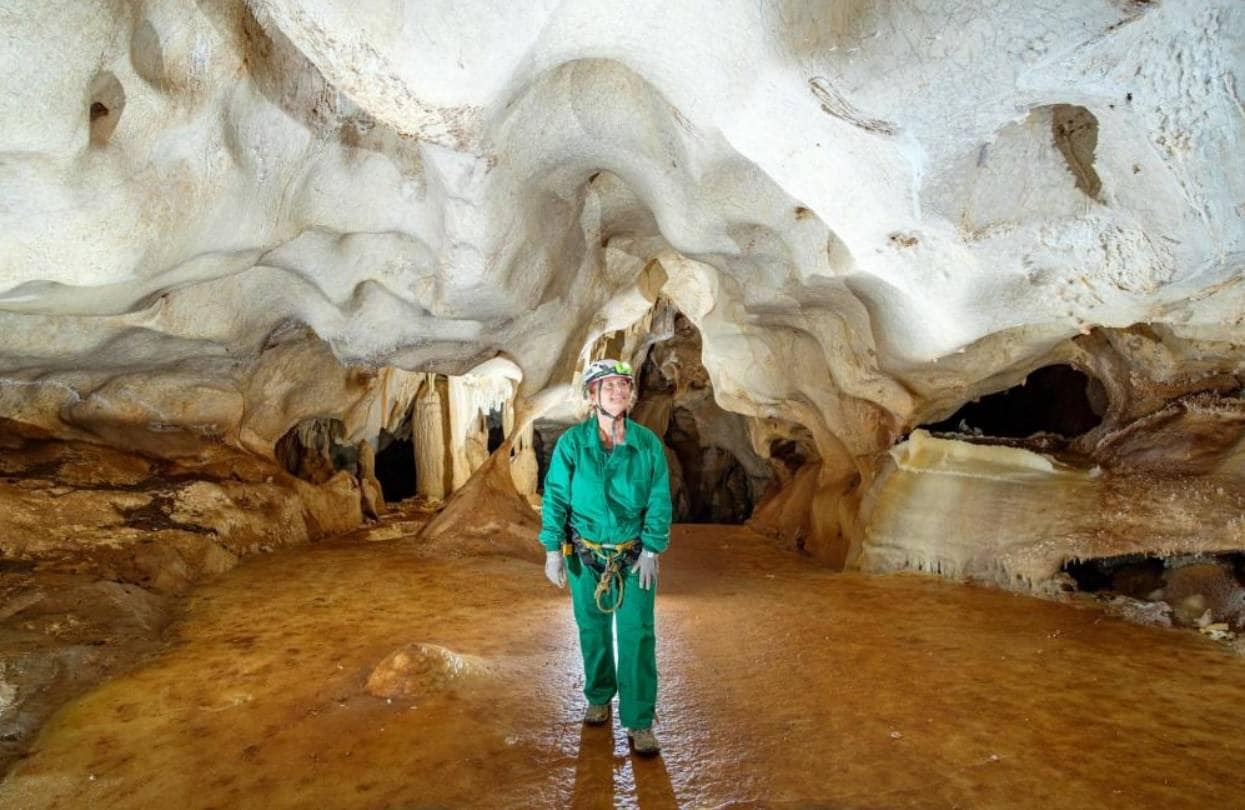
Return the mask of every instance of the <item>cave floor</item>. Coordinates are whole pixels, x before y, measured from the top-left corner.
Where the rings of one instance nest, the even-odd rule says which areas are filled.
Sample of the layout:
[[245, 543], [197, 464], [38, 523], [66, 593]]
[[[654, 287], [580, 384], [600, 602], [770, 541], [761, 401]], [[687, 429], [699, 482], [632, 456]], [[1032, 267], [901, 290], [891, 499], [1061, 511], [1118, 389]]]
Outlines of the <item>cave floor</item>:
[[[913, 575], [834, 574], [793, 553], [777, 552], [743, 527], [678, 526], [663, 566], [658, 606], [661, 759], [630, 757], [622, 730], [579, 725], [581, 676], [568, 596], [546, 584], [539, 564], [504, 556], [453, 557], [404, 540], [365, 543], [366, 535], [258, 556], [189, 595], [168, 650], [150, 663], [92, 690], [57, 713], [0, 788], [0, 807], [247, 807], [824, 806], [862, 808], [943, 807], [1237, 807], [1245, 781], [1245, 659], [1197, 634], [1132, 625], [1091, 610]], [[440, 645], [464, 657], [458, 678], [426, 668], [415, 697], [385, 700], [364, 690], [369, 673], [388, 653], [413, 642]]]

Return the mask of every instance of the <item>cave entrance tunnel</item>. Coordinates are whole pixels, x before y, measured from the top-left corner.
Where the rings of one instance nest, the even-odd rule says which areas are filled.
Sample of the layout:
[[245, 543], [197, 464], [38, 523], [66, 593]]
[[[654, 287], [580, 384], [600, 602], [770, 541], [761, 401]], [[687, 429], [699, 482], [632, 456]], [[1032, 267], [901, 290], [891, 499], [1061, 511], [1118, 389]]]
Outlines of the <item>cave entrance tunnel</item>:
[[381, 486], [384, 500], [388, 503], [394, 503], [415, 496], [417, 492], [417, 470], [415, 456], [416, 450], [413, 439], [409, 416], [394, 432], [382, 428], [377, 439], [377, 450], [375, 462], [375, 475]]
[[967, 403], [946, 419], [921, 426], [932, 433], [955, 433], [1004, 438], [1024, 438], [1043, 433], [1069, 438], [1082, 435], [1100, 424], [1106, 411], [1107, 399], [1105, 389], [1100, 381], [1066, 364], [1041, 367], [1033, 372], [1021, 384]]
[[339, 419], [324, 416], [306, 419], [294, 426], [278, 441], [273, 453], [289, 473], [315, 484], [322, 484], [342, 469], [357, 477], [366, 475], [359, 460], [362, 443], [367, 442], [375, 451], [373, 472], [387, 504], [419, 496], [439, 501], [471, 477], [506, 440], [514, 427], [507, 424], [512, 395], [509, 380], [470, 376], [456, 377], [429, 373], [395, 423], [380, 426], [374, 439], [347, 440], [345, 424]]
[[544, 483], [548, 470], [551, 457], [559, 437], [571, 426], [563, 423], [546, 420], [537, 420], [533, 427], [533, 448], [537, 461], [537, 493], [543, 496], [544, 490]]
[[[739, 524], [749, 518], [768, 481], [755, 486], [746, 469], [733, 451], [701, 436], [703, 415], [686, 407], [676, 406], [672, 411], [663, 440], [678, 461], [678, 470], [671, 469], [672, 492], [675, 518], [677, 522]], [[742, 434], [735, 446], [747, 441], [746, 429], [739, 418]]]
[[[752, 448], [746, 416], [721, 409], [714, 399], [711, 380], [701, 361], [701, 335], [694, 324], [665, 301], [660, 301], [647, 334], [624, 331], [601, 336], [591, 356], [609, 356], [631, 361], [637, 372], [638, 400], [631, 417], [661, 436], [667, 450], [675, 522], [737, 524], [745, 522], [776, 479], [771, 464], [785, 464], [758, 455]], [[546, 420], [535, 422], [533, 440], [538, 466], [538, 492], [543, 493], [543, 484], [556, 441], [570, 425]]]
[[483, 421], [483, 428], [487, 435], [486, 449], [488, 454], [492, 455], [502, 444], [506, 438], [504, 426], [503, 413], [499, 407], [493, 406], [486, 412], [481, 412], [481, 417]]
[[288, 473], [316, 485], [325, 483], [340, 470], [345, 470], [356, 476], [358, 471], [358, 448], [343, 441], [345, 426], [341, 420], [328, 417], [315, 417], [303, 420], [288, 430], [277, 442], [274, 449], [276, 459]]
[[[697, 415], [687, 408], [675, 407], [671, 413], [670, 422], [664, 436], [670, 473], [674, 522], [740, 524], [746, 521], [770, 483], [769, 477], [751, 475], [730, 449], [713, 444], [704, 444], [697, 421]], [[562, 423], [539, 421], [534, 426], [533, 443], [538, 465], [538, 493], [543, 495], [545, 478], [556, 442], [569, 426]], [[743, 434], [740, 442], [746, 442], [747, 436]]]
[[715, 399], [712, 382], [702, 360], [702, 335], [694, 323], [666, 301], [664, 317], [654, 317], [655, 334], [648, 336], [647, 349], [638, 365], [639, 402], [635, 417], [660, 435], [668, 451], [675, 522], [688, 523], [742, 524], [750, 518], [754, 509], [776, 481], [774, 465], [784, 462], [761, 456], [753, 449], [747, 416], [720, 408]]
[[1136, 601], [1138, 609], [1151, 613], [1157, 618], [1166, 617], [1174, 624], [1192, 627], [1203, 627], [1222, 622], [1237, 632], [1245, 628], [1245, 551], [1224, 552], [1164, 557], [1136, 554], [1068, 561], [1061, 570], [1076, 583], [1077, 590], [1107, 598], [1126, 598]]
[[[314, 417], [300, 422], [289, 430], [277, 443], [275, 453], [278, 462], [293, 475], [314, 484], [323, 484], [340, 470], [357, 477], [361, 474], [359, 463], [359, 444], [345, 441], [345, 425], [340, 419], [326, 417]], [[409, 413], [407, 417], [393, 432], [381, 428], [376, 444], [375, 472], [386, 502], [395, 502], [416, 495], [416, 468]]]
[[[287, 472], [312, 484], [322, 484], [343, 470], [357, 478], [362, 474], [359, 461], [360, 444], [345, 441], [346, 427], [339, 418], [315, 417], [299, 422], [276, 442], [275, 458]], [[411, 433], [411, 419], [408, 417], [392, 431], [382, 428], [376, 439], [376, 478], [386, 502], [391, 503], [409, 498], [416, 494], [415, 444]]]
[[[421, 464], [417, 454], [423, 452], [440, 453], [449, 458], [449, 464], [466, 464], [468, 468], [461, 472], [461, 478], [466, 479], [500, 448], [508, 436], [505, 424], [504, 403], [491, 401], [486, 403], [474, 402], [469, 417], [467, 434], [462, 437], [462, 460], [455, 462], [451, 448], [436, 442], [425, 448], [416, 443], [415, 419], [416, 403], [412, 403], [402, 421], [392, 430], [381, 428], [376, 443], [375, 475], [381, 486], [385, 502], [392, 503], [420, 495], [418, 472]], [[451, 436], [449, 412], [442, 400], [439, 413], [431, 418], [440, 423], [430, 433], [430, 438], [440, 437], [444, 440]]]

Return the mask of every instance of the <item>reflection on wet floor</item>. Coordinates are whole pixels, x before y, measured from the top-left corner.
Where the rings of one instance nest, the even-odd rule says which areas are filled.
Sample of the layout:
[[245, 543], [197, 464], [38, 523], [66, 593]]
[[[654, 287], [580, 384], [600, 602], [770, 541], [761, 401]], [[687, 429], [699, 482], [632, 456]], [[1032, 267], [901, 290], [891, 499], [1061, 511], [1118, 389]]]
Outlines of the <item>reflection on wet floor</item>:
[[[740, 527], [677, 527], [663, 567], [658, 609], [661, 759], [631, 757], [622, 728], [581, 726], [581, 676], [567, 596], [546, 585], [538, 565], [506, 557], [440, 557], [407, 541], [321, 544], [253, 559], [191, 595], [173, 648], [154, 663], [92, 691], [57, 715], [0, 790], [1, 807], [648, 807], [748, 805], [866, 807], [1229, 807], [1245, 786], [1245, 662], [1220, 646], [1190, 634], [1131, 625], [1088, 610], [922, 577], [833, 574], [793, 554], [776, 552]], [[423, 660], [393, 697], [376, 697], [365, 688], [372, 670], [392, 652], [409, 647], [442, 651]]]

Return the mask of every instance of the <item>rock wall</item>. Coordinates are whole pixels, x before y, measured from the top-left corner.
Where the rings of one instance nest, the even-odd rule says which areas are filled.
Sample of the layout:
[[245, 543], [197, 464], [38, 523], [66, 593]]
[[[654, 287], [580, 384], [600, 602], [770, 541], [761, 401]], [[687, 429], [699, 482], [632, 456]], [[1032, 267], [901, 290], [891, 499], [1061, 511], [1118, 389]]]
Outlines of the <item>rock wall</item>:
[[[837, 565], [862, 559], [870, 532], [863, 501], [902, 508], [889, 450], [912, 431], [1056, 362], [1097, 378], [1106, 397], [1103, 424], [1065, 445], [1083, 467], [1108, 462], [1107, 435], [1126, 450], [1155, 431], [1183, 464], [1219, 474], [1220, 438], [1206, 457], [1180, 419], [1155, 416], [1198, 390], [1233, 396], [1244, 376], [1245, 295], [1240, 55], [1245, 9], [1230, 0], [960, 4], [774, 2], [493, 4], [284, 0], [104, 0], [54, 5], [26, 0], [0, 10], [10, 40], [0, 70], [0, 416], [60, 438], [130, 448], [152, 459], [195, 459], [222, 447], [273, 460], [279, 439], [305, 420], [338, 419], [343, 442], [356, 447], [411, 419], [418, 493], [443, 499], [486, 463], [491, 418], [504, 426], [516, 490], [535, 491], [532, 420], [568, 421], [576, 409], [576, 372], [602, 341], [623, 332], [632, 355], [667, 331], [658, 302], [670, 302], [697, 332], [713, 403], [745, 424], [756, 457], [799, 488], [768, 499], [772, 531]], [[797, 428], [812, 473], [787, 468], [765, 425]], [[736, 453], [753, 488], [764, 468]]]

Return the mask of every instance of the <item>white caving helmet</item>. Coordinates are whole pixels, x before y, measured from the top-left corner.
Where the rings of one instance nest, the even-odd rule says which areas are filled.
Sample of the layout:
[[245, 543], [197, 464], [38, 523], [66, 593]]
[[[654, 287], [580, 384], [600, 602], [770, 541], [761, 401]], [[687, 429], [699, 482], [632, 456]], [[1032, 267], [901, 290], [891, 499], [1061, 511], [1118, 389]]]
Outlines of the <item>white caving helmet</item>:
[[610, 378], [626, 378], [631, 384], [632, 394], [628, 405], [618, 414], [611, 414], [607, 411], [597, 402], [592, 403], [594, 409], [613, 420], [613, 425], [611, 431], [617, 444], [618, 436], [618, 424], [634, 405], [636, 396], [634, 371], [629, 363], [607, 358], [591, 362], [584, 373], [582, 388], [583, 396], [591, 401], [591, 389], [593, 385]]
[[629, 363], [607, 358], [591, 362], [583, 374], [582, 391], [584, 398], [589, 398], [592, 384], [612, 377], [620, 377], [628, 379], [634, 387], [634, 372]]

